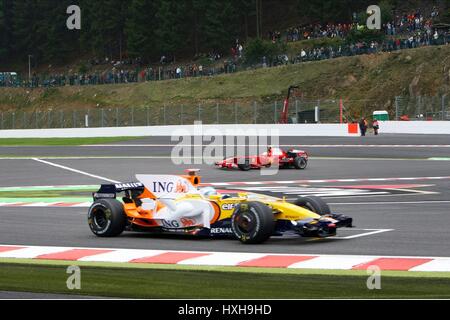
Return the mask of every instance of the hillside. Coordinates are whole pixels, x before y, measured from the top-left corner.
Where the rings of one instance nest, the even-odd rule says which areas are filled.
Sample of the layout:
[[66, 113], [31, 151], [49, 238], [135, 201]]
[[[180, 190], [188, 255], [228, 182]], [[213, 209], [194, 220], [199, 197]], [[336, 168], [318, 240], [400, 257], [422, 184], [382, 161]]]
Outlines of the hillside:
[[43, 89], [0, 88], [0, 111], [21, 110], [48, 110], [108, 107], [137, 107], [142, 106], [159, 107], [165, 104], [169, 106], [208, 104], [218, 103], [227, 104], [237, 102], [244, 104], [255, 101], [264, 102], [272, 102], [283, 98], [288, 87], [293, 84], [300, 85], [304, 100], [344, 98], [352, 115], [356, 116], [377, 108], [392, 108], [395, 96], [431, 96], [450, 92], [450, 46], [441, 46], [407, 50], [391, 53], [350, 57], [271, 68], [254, 70], [209, 78], [195, 78], [125, 85], [79, 86]]

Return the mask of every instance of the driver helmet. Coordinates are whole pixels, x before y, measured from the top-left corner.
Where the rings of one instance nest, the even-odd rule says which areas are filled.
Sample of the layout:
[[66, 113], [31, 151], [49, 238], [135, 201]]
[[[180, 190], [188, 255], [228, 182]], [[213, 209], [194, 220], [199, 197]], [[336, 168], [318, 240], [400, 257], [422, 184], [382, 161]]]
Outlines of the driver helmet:
[[205, 197], [214, 196], [212, 195], [217, 195], [218, 193], [216, 189], [212, 187], [207, 187], [200, 189], [200, 193]]

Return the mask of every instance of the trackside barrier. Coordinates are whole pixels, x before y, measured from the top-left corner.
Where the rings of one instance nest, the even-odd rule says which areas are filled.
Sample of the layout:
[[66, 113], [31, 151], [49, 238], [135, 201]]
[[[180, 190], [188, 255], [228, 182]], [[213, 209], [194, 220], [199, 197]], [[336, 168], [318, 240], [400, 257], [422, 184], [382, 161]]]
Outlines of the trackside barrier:
[[[198, 135], [198, 128], [193, 125], [186, 125], [182, 126], [161, 126], [137, 127], [84, 128], [68, 129], [42, 129], [20, 130], [0, 130], [0, 138], [72, 138], [95, 137], [131, 137], [154, 136], [171, 136], [175, 133], [182, 132], [187, 135]], [[267, 130], [270, 134], [270, 130], [278, 130], [279, 136], [295, 136], [354, 137], [359, 135], [359, 129], [357, 124], [290, 124], [286, 125], [202, 125], [203, 131], [212, 130], [219, 131], [225, 135], [239, 135], [239, 132], [250, 130]], [[380, 122], [380, 133], [395, 134], [441, 134], [450, 135], [450, 121], [413, 121], [409, 122], [395, 121], [389, 121], [385, 122]]]
[[384, 122], [380, 122], [380, 134], [386, 133], [397, 134], [441, 134], [450, 135], [450, 121], [388, 121]]
[[[161, 126], [139, 127], [122, 127], [100, 128], [55, 129], [7, 130], [0, 131], [0, 138], [72, 138], [95, 137], [131, 137], [154, 136], [171, 136], [183, 132], [182, 135], [198, 135], [198, 126], [189, 125], [183, 126]], [[218, 131], [224, 135], [239, 135], [239, 132], [248, 132], [248, 130], [255, 130], [257, 132], [261, 130], [267, 130], [270, 135], [270, 130], [278, 130], [279, 136], [332, 136], [347, 137], [359, 135], [356, 129], [350, 130], [349, 125], [345, 124], [290, 124], [286, 125], [206, 125], [202, 126], [203, 131], [211, 130]]]

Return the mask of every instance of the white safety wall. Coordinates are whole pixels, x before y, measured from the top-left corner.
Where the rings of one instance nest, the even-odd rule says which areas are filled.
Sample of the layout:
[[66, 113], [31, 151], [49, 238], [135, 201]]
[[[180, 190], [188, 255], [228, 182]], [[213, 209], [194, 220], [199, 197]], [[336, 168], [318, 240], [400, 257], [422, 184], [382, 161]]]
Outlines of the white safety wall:
[[403, 134], [441, 134], [450, 135], [450, 121], [388, 121], [384, 122], [380, 122], [380, 134], [386, 133]]
[[[90, 137], [130, 137], [153, 136], [192, 135], [202, 135], [208, 133], [228, 135], [237, 135], [248, 134], [250, 129], [259, 134], [266, 129], [270, 135], [270, 130], [276, 130], [280, 136], [296, 136], [351, 137], [357, 136], [360, 134], [350, 134], [348, 125], [344, 124], [290, 124], [288, 125], [207, 125], [201, 126], [202, 130], [197, 126], [192, 125], [180, 126], [127, 127], [60, 129], [18, 130], [0, 130], [0, 138], [67, 138]], [[441, 134], [450, 135], [450, 121], [418, 121], [404, 122], [388, 121], [380, 123], [380, 134]]]
[[239, 135], [253, 130], [257, 133], [266, 130], [278, 130], [279, 136], [350, 136], [348, 132], [348, 126], [339, 124], [293, 124], [289, 125], [204, 125], [200, 131], [198, 126], [164, 126], [142, 127], [97, 128], [65, 129], [18, 130], [8, 130], [0, 131], [0, 138], [61, 138], [84, 137], [130, 137], [155, 136], [190, 135], [201, 135], [210, 132], [214, 134], [220, 132], [224, 135]]

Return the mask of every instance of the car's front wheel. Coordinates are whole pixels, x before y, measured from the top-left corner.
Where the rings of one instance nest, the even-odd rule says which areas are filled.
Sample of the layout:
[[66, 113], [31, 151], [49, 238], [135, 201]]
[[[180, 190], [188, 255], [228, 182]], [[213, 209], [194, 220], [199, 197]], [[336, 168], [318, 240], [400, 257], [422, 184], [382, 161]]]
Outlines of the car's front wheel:
[[304, 157], [296, 157], [294, 160], [294, 165], [296, 169], [302, 170], [306, 169], [308, 162]]
[[270, 238], [273, 233], [275, 227], [274, 216], [271, 208], [264, 204], [259, 202], [249, 202], [247, 203], [243, 203], [237, 206], [232, 216], [232, 229], [235, 237], [245, 244], [259, 244], [264, 242]]
[[294, 204], [300, 207], [302, 207], [319, 215], [329, 215], [331, 214], [331, 210], [327, 203], [321, 198], [316, 196], [308, 196], [306, 197], [300, 197], [296, 200]]
[[120, 235], [125, 229], [127, 220], [122, 203], [114, 199], [101, 199], [94, 202], [90, 208], [88, 214], [88, 223], [91, 230], [97, 237], [115, 237]]

